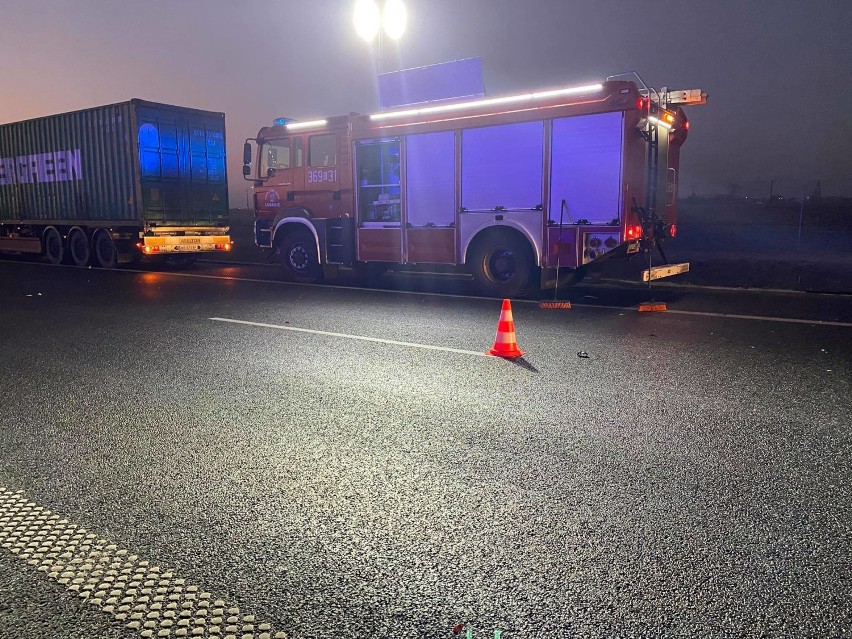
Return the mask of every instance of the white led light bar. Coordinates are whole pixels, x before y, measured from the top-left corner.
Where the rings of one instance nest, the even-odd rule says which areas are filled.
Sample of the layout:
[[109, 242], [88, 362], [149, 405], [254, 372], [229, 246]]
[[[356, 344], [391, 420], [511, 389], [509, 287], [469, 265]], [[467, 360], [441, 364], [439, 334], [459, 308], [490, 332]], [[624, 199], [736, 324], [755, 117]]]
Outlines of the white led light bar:
[[309, 128], [325, 126], [329, 122], [323, 118], [322, 120], [317, 120], [300, 122], [290, 123], [285, 126], [289, 130], [296, 130], [305, 128]]
[[593, 93], [601, 91], [603, 87], [602, 83], [583, 86], [511, 96], [487, 99], [415, 109], [371, 114], [370, 119], [375, 121], [401, 118], [418, 115], [426, 115], [513, 103], [562, 96]]
[[671, 129], [672, 125], [657, 118], [650, 116], [649, 115], [648, 120], [655, 125], [659, 125], [667, 129]]

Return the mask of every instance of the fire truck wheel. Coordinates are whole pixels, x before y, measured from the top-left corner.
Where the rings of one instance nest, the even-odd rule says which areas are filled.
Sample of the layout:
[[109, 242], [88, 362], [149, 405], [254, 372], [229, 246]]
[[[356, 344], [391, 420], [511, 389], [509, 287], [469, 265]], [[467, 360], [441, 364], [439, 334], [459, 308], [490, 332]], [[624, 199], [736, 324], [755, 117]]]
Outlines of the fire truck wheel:
[[57, 229], [53, 227], [49, 227], [45, 232], [43, 236], [43, 245], [44, 253], [50, 263], [55, 264], [59, 264], [63, 262], [65, 251], [65, 246], [61, 235]]
[[109, 232], [105, 229], [98, 229], [95, 233], [92, 242], [92, 250], [96, 265], [102, 268], [114, 268], [117, 263], [117, 251], [113, 240]]
[[294, 281], [305, 282], [315, 282], [322, 279], [322, 271], [318, 259], [315, 239], [308, 231], [296, 230], [286, 234], [279, 245], [279, 254], [281, 262], [289, 278]]
[[87, 266], [90, 260], [91, 254], [89, 246], [89, 241], [82, 229], [75, 227], [68, 233], [68, 247], [70, 255], [70, 261], [73, 265], [80, 266]]
[[512, 297], [523, 293], [529, 285], [534, 267], [532, 252], [528, 242], [522, 238], [510, 233], [490, 234], [478, 240], [472, 248], [470, 262], [473, 275], [479, 286], [485, 293], [502, 297]]

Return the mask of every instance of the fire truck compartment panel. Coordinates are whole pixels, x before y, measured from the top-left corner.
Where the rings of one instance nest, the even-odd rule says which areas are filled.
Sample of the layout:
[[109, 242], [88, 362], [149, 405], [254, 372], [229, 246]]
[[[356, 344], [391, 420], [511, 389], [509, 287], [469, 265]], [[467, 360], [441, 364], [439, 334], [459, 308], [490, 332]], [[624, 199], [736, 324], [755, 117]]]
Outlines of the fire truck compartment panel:
[[358, 241], [358, 259], [362, 261], [378, 261], [402, 263], [402, 228], [361, 228], [357, 229]]
[[357, 194], [359, 221], [368, 223], [387, 222], [399, 223], [401, 219], [400, 143], [399, 139], [389, 139], [387, 140], [363, 141], [356, 144], [356, 169], [359, 181]]
[[472, 211], [503, 209], [512, 210], [530, 210], [541, 206], [543, 199], [542, 193], [544, 130], [543, 121], [533, 121], [463, 130], [462, 138], [462, 207]]
[[591, 233], [587, 232], [583, 233], [583, 253], [582, 260], [583, 264], [589, 263], [617, 247], [620, 243], [620, 233], [618, 229], [614, 229], [610, 232], [597, 232]]
[[566, 226], [560, 230], [557, 226], [548, 228], [548, 255], [547, 266], [554, 267], [558, 266], [560, 267], [575, 268], [577, 265], [577, 227], [573, 226]]
[[622, 208], [621, 197], [621, 183], [624, 121], [622, 112], [607, 113], [555, 119], [552, 128], [552, 145], [550, 218], [558, 223], [562, 200], [566, 201], [567, 207], [564, 222], [584, 220], [592, 224], [607, 224], [619, 219]]
[[408, 244], [408, 263], [414, 263], [456, 264], [455, 239], [455, 228], [411, 228], [405, 230]]
[[406, 217], [408, 224], [417, 227], [435, 226], [440, 227], [450, 227], [455, 221], [456, 210], [455, 195], [455, 133], [450, 131], [407, 136], [405, 141], [406, 209]]

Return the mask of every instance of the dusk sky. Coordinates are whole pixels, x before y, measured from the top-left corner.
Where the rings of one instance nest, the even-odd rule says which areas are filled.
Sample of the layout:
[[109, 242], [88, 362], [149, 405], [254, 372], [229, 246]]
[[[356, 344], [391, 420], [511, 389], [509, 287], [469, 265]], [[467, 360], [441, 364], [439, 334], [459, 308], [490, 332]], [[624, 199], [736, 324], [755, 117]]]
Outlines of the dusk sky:
[[[777, 193], [795, 197], [821, 180], [823, 195], [852, 195], [852, 0], [686, 0], [670, 3], [642, 0], [406, 0], [410, 26], [397, 48], [385, 52], [385, 71], [481, 56], [487, 94], [496, 95], [582, 84], [634, 69], [653, 87], [701, 88], [710, 93], [709, 104], [686, 109], [692, 125], [681, 159], [681, 195], [725, 193], [738, 184], [742, 195], [767, 196], [771, 179]], [[0, 124], [137, 98], [226, 112], [232, 204], [244, 206], [247, 185], [240, 172], [242, 142], [280, 115], [301, 119], [377, 110], [375, 70], [379, 52], [356, 36], [352, 19], [354, 0], [51, 0], [3, 1], [0, 13], [0, 59], [4, 60], [0, 90]]]

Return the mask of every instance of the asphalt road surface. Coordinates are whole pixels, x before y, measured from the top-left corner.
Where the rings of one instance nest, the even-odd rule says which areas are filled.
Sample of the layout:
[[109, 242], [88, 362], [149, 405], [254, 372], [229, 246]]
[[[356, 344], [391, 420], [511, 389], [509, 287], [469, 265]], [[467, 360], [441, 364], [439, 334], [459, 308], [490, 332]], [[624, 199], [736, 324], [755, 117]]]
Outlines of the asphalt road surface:
[[637, 313], [635, 305], [648, 298], [646, 289], [596, 284], [564, 293], [575, 303], [571, 310], [543, 310], [535, 300], [513, 300], [516, 335], [525, 358], [513, 361], [483, 355], [494, 339], [501, 301], [470, 296], [469, 282], [391, 275], [382, 286], [406, 291], [283, 284], [276, 268], [199, 264], [189, 272], [80, 269], [5, 259], [0, 270], [0, 637], [440, 638], [601, 637], [851, 637], [852, 629], [850, 424], [852, 420], [852, 297], [658, 287], [653, 296], [668, 303], [667, 313]]

